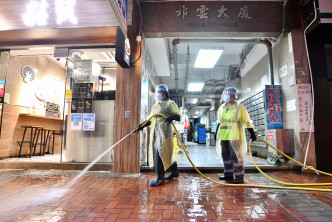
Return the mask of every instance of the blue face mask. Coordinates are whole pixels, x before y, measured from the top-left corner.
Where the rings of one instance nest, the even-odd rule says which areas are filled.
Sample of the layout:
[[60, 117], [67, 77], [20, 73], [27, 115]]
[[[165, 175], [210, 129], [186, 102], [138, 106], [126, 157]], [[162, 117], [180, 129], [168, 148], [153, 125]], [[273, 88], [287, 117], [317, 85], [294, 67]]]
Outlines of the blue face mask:
[[162, 94], [160, 93], [159, 92], [156, 96], [157, 101], [161, 101], [163, 98]]
[[223, 100], [225, 103], [229, 103], [231, 100], [231, 96], [229, 95], [223, 95]]

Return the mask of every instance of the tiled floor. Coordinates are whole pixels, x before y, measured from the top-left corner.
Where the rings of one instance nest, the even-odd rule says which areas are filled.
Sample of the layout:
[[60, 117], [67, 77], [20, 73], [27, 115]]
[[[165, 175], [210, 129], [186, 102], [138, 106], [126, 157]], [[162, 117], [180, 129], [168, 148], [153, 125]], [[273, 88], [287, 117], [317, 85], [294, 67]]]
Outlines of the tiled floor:
[[[27, 170], [0, 170], [0, 221], [332, 221], [332, 192], [327, 192], [246, 188], [233, 188], [214, 184], [195, 174], [181, 174], [177, 180], [169, 181], [158, 187], [148, 187], [149, 182], [155, 178], [154, 173], [131, 174], [114, 174], [110, 172], [89, 172], [69, 189], [64, 188], [73, 177], [80, 172], [72, 171], [59, 171], [51, 170], [47, 171]], [[276, 172], [269, 174], [285, 181], [300, 182], [332, 182], [331, 176], [289, 172]], [[246, 174], [245, 183], [275, 184], [264, 178], [260, 173]], [[217, 179], [219, 175], [215, 174], [208, 174], [212, 178]]]
[[[223, 166], [223, 161], [221, 157], [221, 150], [219, 153], [216, 151], [216, 147], [212, 146], [194, 143], [189, 143], [188, 149], [189, 155], [193, 162], [197, 167], [219, 167]], [[7, 162], [39, 162], [56, 163], [60, 163], [60, 154], [55, 154], [53, 155], [47, 154], [43, 156], [33, 156], [30, 158], [9, 158], [1, 160], [0, 159], [0, 163]], [[184, 153], [178, 153], [179, 150], [175, 150], [173, 158], [178, 162], [178, 167], [187, 167], [191, 165]], [[261, 166], [266, 166], [270, 165], [267, 160], [262, 158], [254, 157], [257, 164]], [[251, 158], [249, 154], [245, 154], [244, 165], [246, 166], [253, 166]], [[62, 161], [66, 162], [65, 160]]]

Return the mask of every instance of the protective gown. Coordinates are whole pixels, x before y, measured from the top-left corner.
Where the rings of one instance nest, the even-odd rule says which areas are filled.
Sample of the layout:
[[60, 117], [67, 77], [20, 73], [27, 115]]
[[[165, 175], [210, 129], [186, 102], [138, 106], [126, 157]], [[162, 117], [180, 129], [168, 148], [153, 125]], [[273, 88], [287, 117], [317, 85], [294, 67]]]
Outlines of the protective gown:
[[219, 134], [220, 140], [229, 140], [239, 162], [243, 162], [245, 152], [247, 148], [246, 138], [245, 135], [244, 128], [254, 128], [254, 126], [247, 111], [243, 105], [235, 102], [232, 107], [228, 108], [224, 105], [220, 106], [218, 110], [218, 123], [220, 124], [219, 129]]
[[[173, 131], [172, 124], [165, 122], [165, 118], [159, 116], [155, 117], [151, 119], [150, 133], [149, 154], [149, 166], [152, 167], [154, 166], [153, 153], [153, 145], [155, 142], [157, 143], [158, 151], [163, 163], [165, 172], [172, 164], [173, 148]], [[181, 118], [181, 112], [175, 102], [171, 100], [165, 101], [158, 101], [152, 108], [149, 118], [153, 115], [159, 113], [166, 115], [168, 117], [174, 115], [179, 115]]]

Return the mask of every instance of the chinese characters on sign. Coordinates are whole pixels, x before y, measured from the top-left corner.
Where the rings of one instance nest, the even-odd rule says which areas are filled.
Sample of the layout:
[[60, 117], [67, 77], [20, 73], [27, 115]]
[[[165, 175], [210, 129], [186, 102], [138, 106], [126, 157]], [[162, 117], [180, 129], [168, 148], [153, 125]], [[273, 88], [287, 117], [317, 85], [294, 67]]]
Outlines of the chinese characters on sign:
[[[197, 18], [202, 19], [208, 19], [209, 17], [209, 8], [205, 5], [201, 5], [195, 10]], [[237, 14], [237, 18], [244, 19], [252, 19], [249, 14], [249, 6], [245, 5], [242, 5], [244, 6], [239, 8], [239, 13]], [[182, 17], [180, 18], [185, 19], [188, 15], [189, 7], [184, 6], [186, 5], [181, 5], [178, 10], [175, 11], [177, 17]], [[228, 10], [225, 6], [226, 5], [222, 5], [217, 11], [218, 12], [217, 17], [218, 18], [227, 17], [227, 18], [231, 17], [230, 15], [225, 12]]]
[[[298, 84], [297, 87], [298, 107], [299, 112], [300, 132], [308, 132], [310, 131], [309, 126], [310, 128], [311, 110], [311, 88], [310, 84]], [[313, 125], [313, 121], [312, 124], [312, 133], [314, 130]]]
[[26, 6], [26, 10], [22, 17], [23, 21], [26, 26], [46, 26], [48, 22], [50, 16], [55, 16], [52, 14], [56, 14], [56, 20], [58, 25], [63, 25], [61, 24], [69, 20], [71, 23], [77, 25], [78, 21], [75, 15], [75, 11], [74, 9], [76, 4], [76, 0], [55, 0], [51, 1], [42, 0], [38, 1], [32, 1]]
[[279, 85], [275, 85], [271, 86], [266, 84], [265, 89], [266, 109], [266, 111], [267, 129], [283, 129], [283, 122], [282, 109], [281, 90], [281, 86]]

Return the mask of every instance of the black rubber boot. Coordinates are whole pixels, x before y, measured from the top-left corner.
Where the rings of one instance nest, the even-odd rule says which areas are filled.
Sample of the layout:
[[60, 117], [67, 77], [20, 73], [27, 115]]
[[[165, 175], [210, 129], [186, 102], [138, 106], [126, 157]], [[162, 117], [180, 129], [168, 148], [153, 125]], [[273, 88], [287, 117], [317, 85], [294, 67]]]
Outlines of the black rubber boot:
[[233, 176], [221, 176], [220, 175], [219, 180], [233, 180]]
[[234, 184], [240, 184], [244, 183], [244, 179], [242, 178], [235, 178], [233, 181]]
[[162, 174], [158, 174], [157, 179], [149, 184], [151, 185], [149, 186], [158, 186], [162, 184], [165, 180], [164, 175]]
[[175, 177], [179, 177], [178, 169], [177, 167], [177, 163], [175, 160], [173, 163], [169, 168], [170, 172], [169, 176], [165, 177], [165, 179], [169, 180], [175, 178]]

